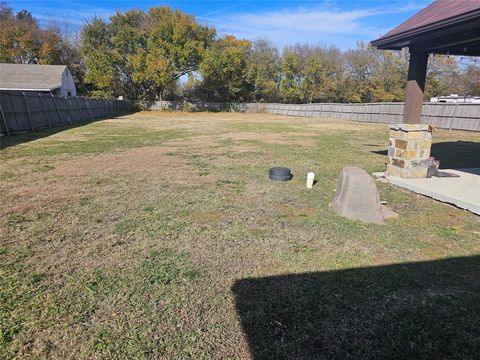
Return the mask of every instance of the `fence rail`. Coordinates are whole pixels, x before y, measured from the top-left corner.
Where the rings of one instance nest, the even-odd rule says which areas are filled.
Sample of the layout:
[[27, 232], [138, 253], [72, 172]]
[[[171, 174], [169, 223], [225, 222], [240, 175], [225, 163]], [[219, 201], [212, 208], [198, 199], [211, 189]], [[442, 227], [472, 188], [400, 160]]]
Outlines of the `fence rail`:
[[73, 124], [101, 118], [117, 116], [132, 111], [133, 107], [130, 102], [121, 100], [112, 100], [96, 99], [76, 97], [64, 97], [47, 94], [31, 93], [0, 93], [0, 132], [8, 135], [14, 133], [38, 130], [55, 126]]
[[[404, 103], [372, 103], [350, 104], [327, 103], [317, 104], [289, 104], [267, 103], [263, 104], [255, 103], [246, 103], [240, 105], [242, 110], [248, 112], [265, 112], [277, 114], [297, 116], [311, 116], [329, 118], [329, 117], [347, 120], [366, 122], [385, 123], [390, 124], [403, 122], [403, 111]], [[423, 103], [421, 123], [434, 125], [439, 128], [465, 130], [476, 131], [480, 131], [480, 104], [468, 104]]]

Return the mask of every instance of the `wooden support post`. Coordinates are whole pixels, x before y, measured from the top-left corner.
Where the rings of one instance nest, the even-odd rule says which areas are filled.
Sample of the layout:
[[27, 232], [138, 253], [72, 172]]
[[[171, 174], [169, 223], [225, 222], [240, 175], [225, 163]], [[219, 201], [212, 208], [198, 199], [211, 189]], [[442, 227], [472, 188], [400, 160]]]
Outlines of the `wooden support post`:
[[53, 94], [51, 94], [51, 97], [53, 101], [57, 112], [60, 120], [63, 125], [63, 121], [61, 115], [61, 114], [57, 105], [55, 98]]
[[48, 123], [48, 127], [50, 128], [52, 127], [51, 124], [50, 118], [49, 118], [46, 110], [45, 105], [43, 101], [40, 93], [38, 94], [43, 111], [45, 118]]
[[27, 112], [29, 121], [30, 122], [31, 130], [34, 131], [34, 128], [29, 109], [27, 100], [25, 92], [23, 92], [23, 97], [24, 99]]
[[428, 59], [428, 53], [412, 50], [410, 52], [410, 56], [406, 94], [404, 109], [404, 115], [403, 122], [409, 124], [421, 124], [421, 115], [423, 100], [427, 67]]
[[1, 102], [0, 103], [0, 112], [2, 119], [2, 120], [4, 124], [5, 130], [8, 136], [9, 134], [10, 136], [10, 132], [7, 121], [6, 120]]

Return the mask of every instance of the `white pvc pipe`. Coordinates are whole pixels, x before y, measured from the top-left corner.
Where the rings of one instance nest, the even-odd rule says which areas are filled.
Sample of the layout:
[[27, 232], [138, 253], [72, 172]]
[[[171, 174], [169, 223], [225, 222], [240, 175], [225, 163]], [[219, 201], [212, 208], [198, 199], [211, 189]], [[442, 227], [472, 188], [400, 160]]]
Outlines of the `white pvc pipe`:
[[310, 172], [308, 173], [307, 174], [307, 179], [306, 186], [308, 189], [312, 189], [315, 177], [315, 173], [311, 172]]

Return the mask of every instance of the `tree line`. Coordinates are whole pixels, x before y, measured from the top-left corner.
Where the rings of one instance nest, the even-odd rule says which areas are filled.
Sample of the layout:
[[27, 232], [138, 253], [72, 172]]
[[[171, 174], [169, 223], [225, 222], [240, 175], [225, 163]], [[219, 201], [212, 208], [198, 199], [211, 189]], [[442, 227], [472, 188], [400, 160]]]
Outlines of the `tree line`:
[[[298, 44], [279, 49], [267, 39], [248, 40], [239, 39], [232, 35], [218, 36], [213, 27], [198, 23], [192, 15], [167, 7], [152, 7], [148, 11], [132, 10], [116, 13], [107, 20], [96, 17], [85, 21], [80, 31], [74, 34], [56, 23], [41, 26], [27, 9], [16, 13], [4, 2], [0, 2], [0, 63], [66, 64], [72, 70], [79, 95], [108, 98], [119, 97], [143, 101], [159, 99], [195, 101], [245, 101], [299, 103], [326, 102], [370, 102], [403, 101], [408, 69], [408, 51], [381, 51], [359, 41], [355, 49], [343, 51], [335, 46]], [[459, 62], [457, 57], [430, 56], [427, 76], [426, 97], [457, 93], [463, 95], [480, 95], [480, 69], [474, 61]]]

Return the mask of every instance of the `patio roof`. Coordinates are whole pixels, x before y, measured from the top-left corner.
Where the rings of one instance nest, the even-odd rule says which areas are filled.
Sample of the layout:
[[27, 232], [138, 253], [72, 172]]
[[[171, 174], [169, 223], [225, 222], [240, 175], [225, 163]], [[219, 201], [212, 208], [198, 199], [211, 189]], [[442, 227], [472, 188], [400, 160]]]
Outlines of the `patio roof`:
[[399, 50], [404, 47], [409, 47], [411, 51], [420, 51], [428, 53], [475, 56], [480, 56], [480, 0], [436, 0], [415, 15], [393, 29], [377, 40], [372, 41], [372, 45], [380, 49]]

